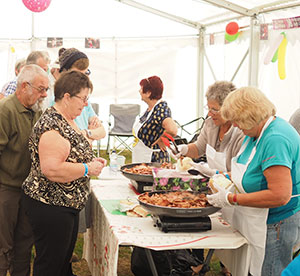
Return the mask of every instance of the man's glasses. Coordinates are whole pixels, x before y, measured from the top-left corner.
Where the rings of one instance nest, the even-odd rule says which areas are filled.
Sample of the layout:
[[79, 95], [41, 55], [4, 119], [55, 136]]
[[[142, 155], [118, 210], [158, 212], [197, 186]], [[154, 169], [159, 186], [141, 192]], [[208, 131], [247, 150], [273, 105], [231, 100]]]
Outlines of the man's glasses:
[[87, 103], [89, 99], [89, 96], [82, 97], [77, 95], [73, 96], [80, 99], [84, 102], [82, 103]]
[[89, 76], [91, 73], [90, 69], [87, 69], [85, 73], [85, 75]]
[[209, 112], [210, 112], [214, 115], [216, 115], [220, 110], [213, 108], [209, 108], [207, 105], [203, 108], [206, 110]]
[[37, 87], [33, 85], [29, 82], [26, 83], [32, 88], [36, 89], [37, 90], [42, 94], [46, 92], [47, 93], [49, 89], [50, 88], [38, 87]]

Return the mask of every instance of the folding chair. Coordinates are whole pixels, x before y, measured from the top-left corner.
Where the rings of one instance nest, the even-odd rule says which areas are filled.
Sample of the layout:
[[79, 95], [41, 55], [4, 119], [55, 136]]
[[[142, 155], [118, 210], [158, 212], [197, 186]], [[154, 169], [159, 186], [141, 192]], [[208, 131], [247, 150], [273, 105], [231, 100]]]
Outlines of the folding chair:
[[[99, 104], [97, 103], [91, 103], [92, 107], [95, 112], [98, 117], [99, 115]], [[101, 147], [100, 139], [96, 141], [97, 143], [97, 157], [100, 157], [100, 145]]]
[[[197, 140], [198, 135], [199, 135], [202, 128], [204, 124], [206, 118], [202, 117], [199, 117], [186, 123], [181, 125], [179, 122], [175, 120], [175, 122], [180, 130], [180, 137], [177, 137], [178, 141], [179, 139], [178, 143], [177, 142], [175, 138], [176, 145], [177, 144], [182, 144], [183, 143], [179, 141], [182, 140], [188, 141], [184, 138], [181, 138], [183, 133], [184, 132], [189, 135], [193, 135], [192, 139], [188, 142], [191, 143]], [[188, 130], [187, 127], [197, 122], [200, 121], [200, 127], [193, 132]], [[187, 144], [186, 141], [185, 143]]]
[[[113, 137], [116, 139], [119, 144], [113, 147], [117, 150], [120, 146], [124, 148], [118, 152], [120, 153], [125, 149], [132, 151], [133, 138], [132, 129], [134, 123], [136, 118], [140, 113], [140, 104], [111, 104], [109, 111], [109, 123], [108, 121], [109, 128], [108, 132], [107, 153], [109, 153], [110, 147], [110, 138]], [[112, 118], [114, 123], [112, 128]]]
[[[180, 136], [175, 137], [175, 143], [178, 145], [183, 144], [187, 144], [192, 143], [196, 141], [204, 125], [207, 115], [204, 119], [204, 117], [199, 117], [186, 123], [182, 125], [179, 124], [178, 121], [175, 120], [176, 124], [177, 124], [179, 129], [180, 129]], [[194, 123], [198, 122], [199, 121], [200, 121], [199, 126], [194, 132], [187, 130], [187, 127]], [[194, 158], [193, 161], [197, 163], [202, 161], [203, 162], [207, 162], [206, 156], [205, 154], [197, 158]], [[193, 135], [192, 139], [191, 139], [188, 143], [186, 138], [181, 138], [181, 136], [183, 132], [187, 133], [189, 135]]]

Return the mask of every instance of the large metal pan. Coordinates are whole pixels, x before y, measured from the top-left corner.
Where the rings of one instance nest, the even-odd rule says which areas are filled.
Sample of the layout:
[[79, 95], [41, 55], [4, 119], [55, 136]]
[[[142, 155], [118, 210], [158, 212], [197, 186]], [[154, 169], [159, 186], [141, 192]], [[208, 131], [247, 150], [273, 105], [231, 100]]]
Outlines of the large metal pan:
[[127, 164], [122, 166], [120, 169], [122, 173], [126, 178], [139, 182], [144, 182], [153, 183], [153, 177], [152, 175], [138, 174], [130, 173], [123, 170], [126, 168], [131, 168], [138, 165], [145, 164], [154, 167], [160, 168], [162, 164], [160, 163], [130, 163], [132, 164]]
[[[207, 216], [216, 212], [221, 209], [220, 208], [212, 206], [203, 207], [197, 208], [185, 208], [167, 207], [161, 206], [145, 203], [143, 201], [139, 200], [140, 195], [138, 198], [140, 205], [141, 205], [150, 213], [154, 215], [160, 216], [177, 217], [200, 217]], [[167, 193], [171, 191], [156, 191], [154, 192], [149, 192], [150, 197], [152, 194], [159, 193]], [[190, 192], [193, 193], [198, 193], [196, 192]]]

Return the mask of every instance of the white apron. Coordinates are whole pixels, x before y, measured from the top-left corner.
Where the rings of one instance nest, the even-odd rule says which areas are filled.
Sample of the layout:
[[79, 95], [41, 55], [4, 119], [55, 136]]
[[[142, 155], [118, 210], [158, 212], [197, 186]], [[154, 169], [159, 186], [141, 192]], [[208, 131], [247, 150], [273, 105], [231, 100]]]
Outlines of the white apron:
[[[209, 168], [214, 169], [225, 172], [227, 171], [226, 164], [226, 150], [225, 148], [224, 152], [217, 152], [213, 147], [208, 144], [206, 146], [206, 151], [207, 163], [209, 167]], [[230, 141], [229, 140], [228, 145], [232, 142], [231, 141], [235, 135], [237, 128], [234, 128]]]
[[217, 152], [213, 147], [208, 144], [206, 146], [206, 153], [207, 163], [209, 167], [209, 168], [214, 169], [225, 172], [227, 171], [226, 166], [226, 151], [224, 152]]
[[156, 105], [162, 101], [160, 99], [151, 110], [148, 114], [146, 119], [142, 124], [139, 119], [140, 118], [137, 118], [133, 126], [133, 134], [135, 138], [136, 141], [133, 146], [132, 157], [132, 163], [151, 163], [152, 153], [156, 151], [159, 152], [160, 148], [155, 150], [148, 147], [138, 138], [138, 132], [139, 130], [142, 126], [150, 117]]
[[[210, 168], [218, 170], [223, 172], [227, 172], [226, 163], [226, 148], [224, 152], [217, 152], [213, 147], [208, 144], [206, 146], [206, 151], [207, 163], [209, 167]], [[233, 212], [233, 208], [231, 207], [225, 207], [223, 208], [222, 209], [222, 216], [224, 220], [229, 221], [232, 217]], [[234, 128], [231, 138], [228, 144], [229, 145], [234, 136], [236, 131], [237, 131], [237, 128]]]
[[[267, 220], [269, 208], [260, 208], [240, 206], [232, 206], [234, 211], [232, 217], [229, 221], [233, 228], [237, 229], [248, 241], [250, 245], [250, 251], [251, 255], [250, 260], [250, 265], [249, 272], [254, 276], [260, 276], [265, 254], [265, 247], [267, 231]], [[231, 166], [231, 177], [233, 182], [238, 188], [241, 193], [246, 193], [242, 185], [243, 176], [249, 164], [252, 160], [256, 152], [256, 146], [253, 149], [246, 164], [241, 164], [237, 163], [237, 158], [245, 149], [248, 143], [244, 143], [237, 156], [232, 159]], [[269, 125], [272, 121], [274, 117], [273, 116], [268, 119], [263, 128], [257, 140], [256, 144], [257, 145], [261, 138], [265, 130]]]

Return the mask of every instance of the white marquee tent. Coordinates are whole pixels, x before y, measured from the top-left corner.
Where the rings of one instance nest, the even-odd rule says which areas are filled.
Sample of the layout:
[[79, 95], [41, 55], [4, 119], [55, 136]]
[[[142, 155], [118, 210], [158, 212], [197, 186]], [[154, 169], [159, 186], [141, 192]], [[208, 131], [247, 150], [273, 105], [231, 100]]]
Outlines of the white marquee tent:
[[[91, 78], [94, 84], [94, 90], [92, 100], [100, 104], [100, 117], [106, 122], [108, 117], [108, 107], [110, 103], [140, 103], [144, 107], [139, 96], [139, 80], [154, 75], [160, 76], [165, 85], [164, 96], [172, 110], [173, 118], [181, 123], [185, 123], [203, 114], [204, 96], [206, 88], [216, 80], [232, 80], [237, 87], [251, 85], [259, 87], [273, 102], [277, 108], [277, 114], [288, 120], [294, 110], [300, 106], [300, 32], [300, 19], [300, 1], [278, 0], [145, 0], [52, 0], [50, 6], [43, 12], [33, 13], [19, 0], [1, 1], [0, 34], [0, 86], [14, 77], [14, 64], [17, 59], [26, 57], [31, 50], [48, 50], [52, 61], [56, 60], [59, 48], [47, 48], [47, 37], [63, 37], [63, 47], [75, 47], [86, 53], [90, 60]], [[286, 50], [286, 79], [280, 80], [276, 62], [265, 65], [264, 60], [267, 53], [274, 44], [281, 32], [285, 33], [288, 42]], [[235, 41], [226, 44], [224, 38], [226, 25], [234, 20], [240, 27], [240, 34]], [[100, 49], [85, 48], [85, 37], [100, 38]], [[260, 40], [260, 27], [263, 23], [268, 27], [268, 40]], [[295, 18], [285, 22], [289, 23], [279, 28], [273, 20]]]

